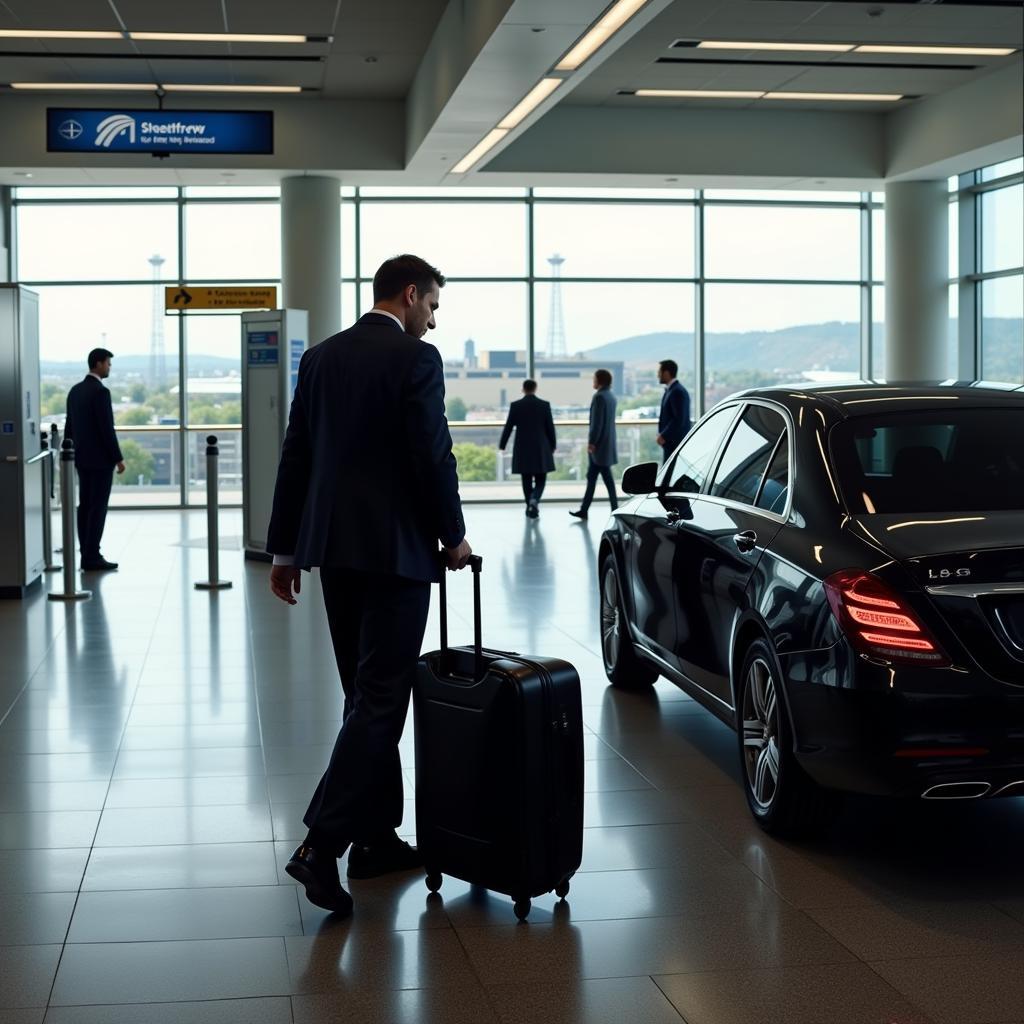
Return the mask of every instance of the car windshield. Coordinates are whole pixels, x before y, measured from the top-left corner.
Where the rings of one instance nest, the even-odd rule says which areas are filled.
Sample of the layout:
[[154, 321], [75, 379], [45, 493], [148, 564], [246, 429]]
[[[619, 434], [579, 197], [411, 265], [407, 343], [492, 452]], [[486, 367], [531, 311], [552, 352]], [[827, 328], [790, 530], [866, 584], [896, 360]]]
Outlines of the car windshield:
[[936, 410], [851, 418], [835, 427], [829, 440], [832, 456], [847, 505], [853, 514], [954, 513], [1024, 510], [1024, 409], [974, 409]]

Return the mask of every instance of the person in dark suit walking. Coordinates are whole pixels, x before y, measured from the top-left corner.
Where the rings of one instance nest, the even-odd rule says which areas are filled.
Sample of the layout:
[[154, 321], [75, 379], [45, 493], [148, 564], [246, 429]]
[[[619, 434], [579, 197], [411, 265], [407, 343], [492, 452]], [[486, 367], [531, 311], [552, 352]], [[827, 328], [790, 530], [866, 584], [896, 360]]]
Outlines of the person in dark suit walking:
[[343, 723], [329, 762], [303, 818], [309, 833], [285, 867], [313, 904], [343, 915], [352, 912], [352, 898], [340, 884], [337, 861], [349, 847], [348, 877], [367, 878], [422, 866], [418, 852], [396, 836], [403, 814], [403, 784], [399, 748], [428, 613], [431, 583], [440, 579], [439, 540], [451, 570], [463, 569], [472, 553], [465, 534], [452, 441], [444, 413], [443, 363], [436, 348], [420, 339], [433, 327], [444, 275], [418, 257], [404, 254], [384, 262], [373, 279], [374, 307], [352, 327], [316, 345], [303, 355], [280, 460], [266, 548], [275, 557], [269, 586], [277, 598], [295, 605], [303, 568], [319, 567], [325, 606], [345, 698]]
[[528, 378], [522, 385], [524, 397], [510, 404], [508, 416], [499, 443], [499, 450], [504, 451], [514, 428], [512, 471], [521, 475], [523, 492], [526, 503], [526, 515], [531, 518], [539, 517], [539, 505], [545, 485], [547, 473], [554, 470], [554, 454], [557, 442], [550, 404], [536, 396], [537, 382]]
[[[125, 465], [116, 435], [110, 392], [101, 382], [110, 376], [112, 352], [98, 347], [88, 354], [89, 374], [68, 393], [65, 438], [73, 440], [75, 465], [79, 486], [79, 500], [77, 510], [77, 529], [81, 558], [81, 568], [85, 571], [117, 570], [118, 565], [103, 558], [100, 551], [115, 467], [119, 475], [125, 472]], [[65, 553], [65, 557], [73, 557], [73, 553]]]
[[691, 428], [690, 411], [690, 399], [687, 391], [677, 379], [678, 369], [677, 363], [672, 360], [664, 360], [659, 363], [658, 378], [660, 383], [666, 387], [662, 397], [659, 417], [657, 443], [663, 447], [663, 461], [667, 461], [674, 450], [687, 434]]
[[617, 402], [611, 388], [613, 381], [611, 372], [606, 369], [599, 369], [594, 373], [593, 386], [596, 392], [592, 400], [589, 419], [588, 452], [589, 461], [585, 494], [580, 509], [570, 511], [570, 515], [585, 521], [594, 496], [598, 475], [603, 480], [608, 490], [611, 509], [617, 508], [617, 495], [611, 467], [617, 463], [615, 415]]

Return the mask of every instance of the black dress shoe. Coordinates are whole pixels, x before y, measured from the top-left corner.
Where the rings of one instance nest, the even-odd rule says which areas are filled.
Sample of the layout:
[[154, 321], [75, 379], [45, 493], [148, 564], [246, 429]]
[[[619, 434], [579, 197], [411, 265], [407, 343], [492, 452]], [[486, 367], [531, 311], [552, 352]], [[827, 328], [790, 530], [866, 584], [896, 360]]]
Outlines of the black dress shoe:
[[329, 853], [324, 853], [303, 842], [294, 852], [285, 869], [290, 876], [304, 886], [307, 899], [316, 906], [342, 916], [351, 915], [353, 904], [351, 896], [340, 884], [336, 857]]
[[349, 878], [368, 879], [394, 872], [409, 871], [423, 867], [423, 860], [417, 849], [394, 836], [384, 841], [370, 846], [352, 845], [349, 853], [347, 874]]
[[582, 510], [570, 510], [569, 514], [574, 517], [581, 520], [587, 520], [588, 516], [587, 512]]
[[118, 563], [108, 561], [102, 558], [94, 561], [82, 562], [82, 571], [110, 571], [118, 569]]

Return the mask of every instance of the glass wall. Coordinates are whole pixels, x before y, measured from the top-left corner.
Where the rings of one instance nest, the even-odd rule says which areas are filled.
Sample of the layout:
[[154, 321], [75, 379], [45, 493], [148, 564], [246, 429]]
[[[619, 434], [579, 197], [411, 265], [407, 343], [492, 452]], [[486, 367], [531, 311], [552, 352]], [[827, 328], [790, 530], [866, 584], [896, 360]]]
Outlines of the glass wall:
[[[583, 430], [571, 424], [585, 418], [596, 367], [612, 370], [627, 444], [622, 463], [650, 452], [661, 393], [655, 374], [659, 359], [675, 359], [698, 413], [745, 386], [806, 381], [835, 381], [884, 373], [884, 195], [877, 193], [653, 189], [481, 188], [343, 188], [341, 192], [342, 316], [349, 323], [372, 306], [372, 275], [380, 261], [400, 251], [418, 251], [448, 275], [432, 340], [444, 358], [448, 407], [465, 477], [484, 496], [506, 491], [510, 458], [494, 451], [501, 424], [526, 375], [534, 376], [562, 426], [555, 484], [575, 489], [585, 458]], [[260, 186], [114, 189], [17, 188], [14, 196], [15, 266], [18, 279], [40, 292], [45, 413], [60, 423], [67, 388], [84, 374], [87, 350], [102, 345], [116, 353], [110, 383], [119, 430], [132, 458], [114, 499], [123, 504], [203, 502], [203, 437], [213, 427], [221, 439], [224, 498], [240, 494], [240, 349], [238, 315], [164, 316], [163, 286], [183, 280], [201, 284], [279, 284], [280, 270], [279, 189]], [[977, 282], [977, 309], [961, 322], [977, 324], [975, 375], [1022, 380], [1021, 170], [1014, 162], [956, 179], [951, 190], [951, 376], [957, 365], [957, 311], [964, 281]], [[957, 265], [957, 229], [965, 196], [977, 200], [977, 261], [972, 267]]]

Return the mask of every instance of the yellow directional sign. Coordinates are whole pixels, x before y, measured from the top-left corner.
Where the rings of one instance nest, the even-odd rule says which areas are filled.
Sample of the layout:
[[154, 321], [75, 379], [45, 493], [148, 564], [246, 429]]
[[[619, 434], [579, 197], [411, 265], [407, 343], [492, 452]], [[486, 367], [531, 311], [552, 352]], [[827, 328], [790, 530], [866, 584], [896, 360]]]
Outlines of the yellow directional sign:
[[232, 310], [273, 309], [277, 308], [277, 286], [240, 286], [218, 287], [179, 285], [165, 287], [165, 307], [167, 311], [213, 310]]

